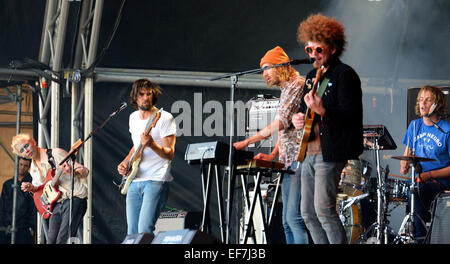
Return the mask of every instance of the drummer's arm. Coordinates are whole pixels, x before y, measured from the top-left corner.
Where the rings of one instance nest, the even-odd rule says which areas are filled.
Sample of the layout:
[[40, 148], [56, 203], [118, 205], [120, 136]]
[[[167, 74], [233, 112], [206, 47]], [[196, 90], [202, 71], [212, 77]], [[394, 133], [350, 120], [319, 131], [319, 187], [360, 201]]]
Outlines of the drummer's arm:
[[448, 167], [441, 168], [441, 169], [424, 172], [420, 173], [420, 178], [424, 181], [430, 180], [432, 178], [436, 179], [443, 178], [449, 178], [450, 176], [450, 166], [446, 166]]
[[[403, 174], [407, 174], [409, 170], [410, 165], [409, 161], [403, 160], [401, 160], [400, 163], [400, 173]], [[410, 150], [408, 146], [406, 146], [405, 150], [403, 155], [406, 156], [410, 154]]]

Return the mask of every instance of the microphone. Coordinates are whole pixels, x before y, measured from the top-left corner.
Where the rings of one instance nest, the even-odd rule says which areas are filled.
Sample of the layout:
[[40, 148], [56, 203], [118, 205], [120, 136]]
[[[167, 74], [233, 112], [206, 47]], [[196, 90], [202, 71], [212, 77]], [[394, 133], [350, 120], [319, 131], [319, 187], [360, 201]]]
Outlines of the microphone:
[[313, 58], [305, 58], [301, 59], [295, 59], [290, 61], [289, 64], [291, 65], [306, 64], [310, 64], [314, 63], [315, 59]]
[[429, 119], [432, 123], [434, 127], [435, 127], [440, 131], [445, 134], [447, 134], [442, 128], [437, 125], [437, 123], [432, 120], [431, 119], [430, 117], [434, 114], [438, 115], [439, 116], [441, 115], [438, 113], [434, 113], [435, 108], [436, 110], [437, 105], [436, 103], [432, 103], [434, 104], [430, 107], [429, 112], [427, 115], [424, 115], [429, 118]]
[[121, 111], [127, 107], [127, 103], [126, 102], [122, 102], [120, 106], [112, 113], [111, 112], [110, 117], [113, 117], [114, 116]]
[[429, 118], [433, 113], [434, 115], [434, 110], [436, 109], [437, 105], [436, 103], [432, 103], [434, 104], [430, 107], [429, 112], [429, 113], [425, 116]]

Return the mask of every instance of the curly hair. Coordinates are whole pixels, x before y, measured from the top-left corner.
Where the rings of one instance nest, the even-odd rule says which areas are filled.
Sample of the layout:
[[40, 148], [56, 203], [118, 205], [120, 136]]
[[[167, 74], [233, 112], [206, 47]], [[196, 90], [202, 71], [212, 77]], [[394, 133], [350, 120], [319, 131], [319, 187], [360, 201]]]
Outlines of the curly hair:
[[421, 116], [420, 111], [420, 109], [419, 100], [422, 92], [426, 91], [431, 92], [434, 101], [437, 105], [435, 112], [443, 116], [445, 116], [447, 111], [447, 105], [446, 100], [444, 94], [440, 88], [435, 86], [425, 85], [420, 89], [418, 94], [417, 97], [415, 108], [415, 113], [417, 116]]
[[137, 97], [141, 89], [148, 89], [152, 91], [153, 98], [152, 99], [152, 105], [156, 105], [158, 99], [162, 93], [162, 91], [159, 85], [150, 81], [149, 79], [143, 78], [144, 79], [139, 79], [137, 80], [133, 83], [129, 98], [131, 105], [136, 109], [138, 109], [137, 101]]
[[304, 44], [310, 41], [318, 42], [322, 42], [326, 44], [332, 49], [336, 49], [335, 56], [340, 57], [344, 51], [347, 43], [345, 33], [345, 29], [341, 22], [340, 22], [333, 17], [328, 17], [319, 13], [320, 14], [311, 15], [305, 20], [301, 22], [297, 30], [297, 40], [299, 44]]

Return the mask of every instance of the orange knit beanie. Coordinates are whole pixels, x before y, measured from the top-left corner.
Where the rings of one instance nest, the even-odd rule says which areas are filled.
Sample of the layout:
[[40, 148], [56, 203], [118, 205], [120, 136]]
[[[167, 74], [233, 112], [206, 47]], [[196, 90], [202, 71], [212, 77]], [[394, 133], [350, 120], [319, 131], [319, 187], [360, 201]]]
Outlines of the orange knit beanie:
[[261, 68], [263, 64], [268, 63], [273, 64], [271, 65], [279, 64], [287, 62], [291, 61], [290, 60], [288, 56], [281, 47], [278, 46], [268, 51], [267, 52], [262, 58], [260, 62], [260, 66]]

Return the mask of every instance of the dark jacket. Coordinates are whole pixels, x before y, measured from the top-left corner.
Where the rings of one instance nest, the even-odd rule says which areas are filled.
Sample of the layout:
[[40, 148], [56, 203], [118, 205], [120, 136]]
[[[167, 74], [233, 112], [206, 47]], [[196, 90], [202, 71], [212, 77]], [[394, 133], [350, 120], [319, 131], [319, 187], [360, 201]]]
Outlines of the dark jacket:
[[[33, 198], [28, 192], [24, 192], [20, 190], [20, 186], [22, 182], [31, 182], [32, 180], [31, 176], [27, 173], [24, 177], [22, 181], [18, 181], [17, 199], [16, 214], [16, 229], [26, 229], [31, 228], [36, 231], [36, 209], [34, 203]], [[12, 221], [13, 199], [13, 189], [14, 179], [8, 179], [3, 185], [2, 192], [0, 200], [0, 226], [5, 227], [11, 225]]]
[[[363, 152], [363, 118], [362, 95], [361, 82], [356, 72], [349, 66], [338, 59], [331, 63], [329, 69], [322, 75], [321, 82], [325, 77], [330, 79], [326, 89], [322, 96], [323, 103], [327, 113], [322, 117], [316, 113], [313, 125], [319, 121], [319, 128], [322, 153], [324, 161], [331, 162], [345, 162], [350, 159], [357, 159], [359, 155]], [[307, 108], [303, 97], [300, 106], [300, 111], [304, 113]], [[317, 70], [315, 69], [307, 74], [307, 79], [311, 79], [315, 77]], [[303, 96], [310, 91], [306, 87]], [[314, 138], [314, 134], [310, 134], [310, 140]]]

